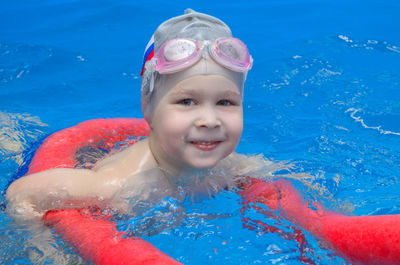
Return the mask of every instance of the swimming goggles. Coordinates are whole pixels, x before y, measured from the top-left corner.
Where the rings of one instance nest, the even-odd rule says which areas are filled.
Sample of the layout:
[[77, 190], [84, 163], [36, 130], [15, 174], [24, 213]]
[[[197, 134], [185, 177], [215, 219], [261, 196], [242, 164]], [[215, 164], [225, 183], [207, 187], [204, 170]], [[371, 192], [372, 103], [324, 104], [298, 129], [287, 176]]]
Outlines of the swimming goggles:
[[247, 48], [243, 42], [238, 39], [230, 37], [225, 38], [220, 38], [214, 41], [196, 41], [191, 39], [181, 38], [173, 39], [169, 40], [162, 45], [158, 51], [154, 54], [154, 58], [147, 58], [145, 62], [150, 59], [153, 65], [153, 69], [161, 74], [169, 74], [176, 73], [190, 67], [199, 61], [203, 56], [203, 52], [208, 47], [208, 52], [215, 61], [226, 68], [236, 72], [245, 72], [251, 69], [253, 60], [249, 53]]

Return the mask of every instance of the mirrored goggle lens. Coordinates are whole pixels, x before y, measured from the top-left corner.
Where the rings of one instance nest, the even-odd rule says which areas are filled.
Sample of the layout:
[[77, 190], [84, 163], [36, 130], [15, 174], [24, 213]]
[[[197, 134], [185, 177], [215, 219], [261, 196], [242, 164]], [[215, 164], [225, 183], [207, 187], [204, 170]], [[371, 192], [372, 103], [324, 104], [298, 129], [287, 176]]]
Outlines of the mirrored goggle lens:
[[218, 47], [221, 53], [222, 54], [227, 57], [235, 60], [239, 60], [243, 61], [245, 59], [244, 49], [237, 44], [237, 43], [230, 40], [226, 40], [218, 44], [217, 48]]
[[224, 38], [216, 41], [216, 43], [212, 51], [212, 54], [218, 62], [222, 64], [226, 67], [234, 71], [242, 72], [251, 69], [251, 58], [249, 53], [245, 44], [238, 39], [234, 38]]
[[173, 62], [188, 58], [189, 57], [194, 53], [196, 49], [196, 45], [193, 41], [184, 39], [179, 39], [172, 41], [168, 42], [164, 48], [164, 53], [163, 55], [166, 61]]

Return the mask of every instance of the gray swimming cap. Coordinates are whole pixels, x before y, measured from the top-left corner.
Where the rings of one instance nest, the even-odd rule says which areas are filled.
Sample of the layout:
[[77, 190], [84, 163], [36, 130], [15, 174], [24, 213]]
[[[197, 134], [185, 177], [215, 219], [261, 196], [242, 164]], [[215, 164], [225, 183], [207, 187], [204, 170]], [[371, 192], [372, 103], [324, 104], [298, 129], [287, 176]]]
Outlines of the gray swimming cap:
[[[217, 18], [206, 14], [196, 12], [191, 9], [186, 9], [184, 15], [171, 18], [160, 25], [154, 33], [149, 43], [146, 48], [145, 55], [146, 56], [146, 52], [152, 43], [154, 43], [154, 55], [167, 40], [178, 38], [187, 38], [199, 41], [206, 40], [215, 40], [224, 37], [233, 37], [230, 28], [223, 22]], [[146, 58], [144, 60], [142, 80], [142, 106], [144, 101], [148, 101], [152, 93], [153, 89], [166, 86], [170, 87], [182, 80], [191, 76], [204, 74], [208, 75], [213, 74], [223, 75], [230, 79], [237, 84], [239, 88], [243, 88], [246, 73], [240, 73], [234, 72], [225, 68], [212, 60], [209, 56], [205, 57], [202, 58], [195, 66], [178, 73], [166, 75], [161, 75], [149, 67], [150, 64], [146, 63]]]
[[154, 33], [154, 52], [158, 51], [162, 44], [171, 39], [180, 38], [187, 38], [197, 40], [214, 40], [223, 37], [231, 37], [232, 35], [230, 28], [223, 22], [217, 18], [209, 15], [197, 12], [191, 9], [186, 9], [184, 15], [171, 18], [160, 25]]

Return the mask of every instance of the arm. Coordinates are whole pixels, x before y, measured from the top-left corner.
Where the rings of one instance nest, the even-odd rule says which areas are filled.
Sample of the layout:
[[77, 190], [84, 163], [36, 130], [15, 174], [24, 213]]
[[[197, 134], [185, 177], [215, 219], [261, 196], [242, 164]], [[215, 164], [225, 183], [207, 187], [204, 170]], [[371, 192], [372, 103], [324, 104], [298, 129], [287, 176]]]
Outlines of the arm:
[[297, 190], [287, 180], [281, 180], [269, 182], [259, 179], [249, 179], [242, 187], [242, 195], [246, 203], [254, 202], [263, 204], [272, 209], [278, 210], [279, 209], [290, 219], [305, 229], [328, 242], [333, 248], [352, 262], [366, 264], [400, 264], [400, 215], [370, 216], [347, 216], [329, 211], [325, 209], [319, 204], [314, 204], [312, 208], [303, 199]]
[[46, 210], [62, 207], [67, 200], [72, 198], [76, 199], [100, 196], [106, 197], [111, 196], [113, 191], [112, 186], [106, 192], [102, 187], [101, 176], [96, 172], [91, 170], [79, 169], [57, 168], [59, 169], [52, 169], [38, 173], [27, 175], [13, 182], [7, 190], [6, 197], [12, 210], [16, 216], [28, 218], [32, 216], [42, 216]]
[[[106, 174], [90, 170], [72, 169], [61, 168], [44, 171], [40, 173], [28, 175], [14, 182], [7, 191], [7, 198], [16, 208], [20, 207], [22, 212], [17, 214], [31, 218], [32, 214], [42, 218], [46, 225], [51, 226], [55, 233], [60, 235], [75, 248], [78, 253], [86, 260], [98, 265], [136, 264], [141, 265], [151, 264], [158, 265], [174, 265], [181, 264], [159, 250], [151, 244], [139, 238], [126, 236], [123, 232], [119, 232], [115, 223], [109, 220], [100, 211], [91, 209], [67, 209], [47, 211], [50, 207], [43, 207], [43, 201], [49, 200], [50, 196], [59, 195], [63, 197], [63, 192], [68, 194], [68, 198], [86, 198], [100, 193], [110, 195], [114, 189], [103, 192], [105, 186], [113, 185], [105, 179]], [[61, 209], [63, 205], [62, 201], [58, 207], [52, 204], [51, 209]]]

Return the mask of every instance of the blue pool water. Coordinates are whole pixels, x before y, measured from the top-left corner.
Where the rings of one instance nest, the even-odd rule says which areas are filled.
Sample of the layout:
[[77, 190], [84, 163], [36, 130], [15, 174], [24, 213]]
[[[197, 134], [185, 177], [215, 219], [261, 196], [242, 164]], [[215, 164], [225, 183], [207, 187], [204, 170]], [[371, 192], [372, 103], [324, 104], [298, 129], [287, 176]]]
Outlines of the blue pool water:
[[[286, 161], [296, 166], [292, 171], [305, 177], [296, 184], [308, 196], [316, 198], [330, 209], [357, 215], [400, 214], [400, 51], [399, 18], [400, 4], [396, 1], [314, 1], [310, 0], [276, 1], [176, 1], [172, 3], [159, 1], [24, 1], [2, 1], [0, 15], [0, 190], [4, 190], [8, 182], [26, 159], [26, 151], [45, 135], [88, 119], [108, 117], [140, 117], [140, 70], [143, 50], [155, 28], [165, 19], [180, 14], [188, 7], [217, 16], [230, 25], [234, 34], [246, 43], [255, 61], [247, 80], [244, 105], [245, 129], [237, 151], [246, 154], [261, 154], [274, 161]], [[231, 192], [223, 192], [214, 198], [197, 203], [166, 200], [143, 214], [143, 218], [120, 221], [120, 228], [142, 236], [167, 253], [185, 264], [347, 264], [344, 260], [323, 247], [313, 236], [304, 231], [308, 245], [300, 248], [294, 240], [286, 239], [281, 234], [265, 233], [260, 228], [244, 229], [238, 196]], [[9, 219], [5, 212], [0, 211], [0, 264], [61, 264], [84, 263], [77, 255], [57, 238], [42, 236], [51, 232], [38, 225], [37, 233], [29, 232]], [[250, 210], [245, 215], [280, 228], [288, 238], [294, 233], [293, 225], [285, 221], [266, 218]], [[184, 209], [184, 215], [178, 219], [171, 213], [176, 207]], [[152, 220], [163, 220], [165, 225], [151, 225]], [[48, 240], [40, 246], [33, 242]], [[142, 231], [133, 225], [145, 227]]]

